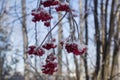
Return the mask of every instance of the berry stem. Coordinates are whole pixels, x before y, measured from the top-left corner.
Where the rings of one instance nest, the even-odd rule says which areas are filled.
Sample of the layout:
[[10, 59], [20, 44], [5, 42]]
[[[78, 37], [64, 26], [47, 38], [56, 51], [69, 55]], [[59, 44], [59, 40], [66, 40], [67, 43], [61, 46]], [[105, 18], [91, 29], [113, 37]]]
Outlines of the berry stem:
[[78, 40], [79, 38], [79, 28], [77, 23], [73, 16], [71, 9], [69, 9], [72, 19], [74, 22], [76, 26], [78, 35]]
[[34, 27], [35, 33], [35, 45], [37, 46], [38, 41], [37, 38], [37, 23], [35, 23], [35, 29]]
[[47, 34], [43, 40], [40, 45], [37, 49], [39, 49], [42, 45], [46, 39], [52, 31], [62, 20], [66, 15], [68, 13], [66, 12], [60, 20], [55, 24], [53, 28], [51, 28], [51, 29]]
[[[50, 32], [50, 36], [51, 40], [53, 37], [52, 36], [52, 32]], [[49, 7], [49, 14], [51, 14], [51, 7]], [[53, 47], [53, 52], [55, 55], [55, 49]], [[50, 24], [50, 31], [52, 29]], [[51, 24], [51, 19], [50, 22]]]

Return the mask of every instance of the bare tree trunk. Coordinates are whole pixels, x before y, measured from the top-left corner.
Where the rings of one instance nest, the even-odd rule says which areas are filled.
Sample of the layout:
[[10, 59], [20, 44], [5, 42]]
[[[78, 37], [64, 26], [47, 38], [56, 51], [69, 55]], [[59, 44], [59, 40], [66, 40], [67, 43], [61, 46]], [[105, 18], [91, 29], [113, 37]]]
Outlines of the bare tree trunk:
[[[0, 54], [0, 80], [3, 80], [3, 74], [2, 76], [3, 70], [3, 63], [4, 65], [3, 60], [3, 58]], [[1, 55], [1, 50], [0, 53]]]
[[[58, 59], [58, 72], [57, 73], [56, 80], [58, 80], [61, 75], [62, 77], [62, 49], [60, 45], [58, 45], [58, 55], [57, 53]], [[62, 25], [61, 21], [58, 25], [59, 29], [58, 27], [58, 41], [59, 43], [62, 39]], [[62, 15], [59, 13], [58, 16], [59, 20], [60, 19]]]
[[[100, 26], [101, 26], [101, 43], [102, 43], [101, 48], [100, 48], [100, 53], [103, 53], [103, 50], [105, 45], [106, 39], [107, 37], [106, 37], [106, 28], [107, 28], [107, 25], [106, 25], [107, 23], [106, 23], [107, 17], [106, 17], [107, 15], [106, 14], [108, 13], [106, 12], [107, 11], [107, 5], [106, 8], [104, 7], [105, 5], [104, 5], [104, 0], [101, 0], [101, 15], [100, 15], [100, 21], [101, 23], [100, 23]], [[101, 74], [103, 74], [101, 73], [102, 72], [102, 67], [101, 64], [100, 64], [100, 70], [99, 70], [99, 74], [97, 75], [97, 80], [101, 80], [102, 75]], [[102, 62], [102, 57], [104, 54], [101, 54], [102, 56], [101, 57], [100, 63]], [[108, 2], [106, 2], [107, 3], [106, 5], [108, 4]], [[106, 1], [107, 1], [107, 0]], [[105, 24], [106, 23], [106, 24]]]
[[[82, 0], [79, 0], [79, 4], [80, 14], [80, 23], [79, 21], [80, 25], [80, 35], [79, 33], [80, 37], [80, 42], [83, 43], [84, 43], [83, 37], [84, 35], [83, 34], [85, 30], [85, 26], [84, 28], [85, 24], [85, 22], [86, 16], [85, 18], [86, 14], [83, 14], [83, 8], [84, 8]], [[80, 68], [79, 72], [80, 78], [80, 80], [83, 80], [84, 78], [84, 73], [85, 65], [84, 67], [85, 61], [83, 57], [84, 56], [80, 56], [80, 66], [79, 64]], [[86, 1], [85, 0], [85, 2], [86, 2]], [[86, 64], [86, 66], [87, 66], [87, 65]], [[86, 70], [85, 69], [85, 71], [86, 71]]]
[[66, 65], [67, 69], [67, 80], [70, 80], [70, 71], [68, 58], [66, 53], [65, 57], [66, 55], [66, 63], [67, 67]]
[[[119, 61], [118, 66], [118, 73], [120, 73], [120, 61], [119, 63], [120, 59], [120, 13], [119, 11], [119, 15], [118, 24], [118, 33], [119, 31], [118, 36], [118, 41], [117, 41], [119, 45], [118, 48], [119, 46], [118, 50], [117, 55], [118, 53], [118, 63]], [[120, 77], [118, 78], [119, 80], [120, 78]], [[120, 2], [119, 1], [119, 3], [120, 3]]]
[[103, 54], [105, 54], [103, 57], [104, 61], [103, 62], [103, 75], [102, 73], [103, 77], [103, 78], [101, 79], [106, 80], [109, 78], [110, 74], [110, 48], [113, 35], [114, 31], [114, 12], [113, 14], [114, 10], [115, 2], [117, 0], [112, 0], [111, 11], [110, 15], [110, 19], [109, 30], [108, 37], [106, 45], [106, 50], [104, 50]]
[[104, 77], [104, 64], [103, 64], [105, 60], [107, 53], [106, 53], [107, 39], [107, 29], [108, 25], [107, 27], [108, 22], [107, 17], [108, 19], [108, 4], [109, 0], [106, 0], [105, 5], [105, 21], [104, 34], [104, 43], [102, 44], [105, 44], [101, 46], [103, 46], [102, 49], [103, 50], [102, 55], [102, 64], [101, 75], [101, 79], [105, 78]]
[[94, 18], [95, 30], [95, 34], [96, 48], [96, 65], [95, 72], [93, 78], [95, 80], [97, 79], [97, 76], [99, 72], [100, 68], [100, 33], [99, 28], [98, 15], [98, 10], [97, 12], [98, 8], [98, 0], [94, 0]]
[[[116, 27], [117, 27], [115, 31], [116, 31], [116, 33], [114, 37], [114, 52], [113, 52], [112, 68], [111, 68], [111, 75], [110, 78], [111, 80], [119, 80], [120, 79], [119, 76], [117, 76], [116, 74], [118, 74], [119, 73], [119, 53], [120, 53], [120, 43], [119, 43], [119, 39], [120, 39], [119, 36], [120, 36], [120, 12], [118, 12], [116, 16], [117, 17], [117, 20], [116, 21], [117, 21], [117, 26]], [[115, 75], [116, 75], [116, 76]]]
[[27, 33], [26, 20], [26, 15], [25, 17], [26, 13], [26, 0], [21, 0], [22, 12], [22, 16], [24, 16], [22, 19], [22, 27], [23, 41], [23, 46], [24, 60], [24, 78], [25, 80], [29, 80], [29, 74], [27, 70], [28, 70], [28, 66], [25, 61], [27, 58], [26, 49], [27, 51], [28, 45], [28, 38]]
[[[2, 80], [2, 73], [3, 71], [2, 72], [3, 68], [3, 62], [2, 53], [2, 49], [0, 47], [0, 80]], [[0, 16], [0, 32], [2, 32], [2, 26], [1, 28], [2, 25], [1, 24], [2, 20], [3, 14], [1, 14], [2, 16]], [[1, 12], [0, 11], [0, 13], [1, 13]]]
[[103, 48], [105, 44], [105, 17], [104, 4], [103, 0], [101, 0], [101, 17], [100, 15], [101, 19], [100, 17], [101, 24], [100, 22], [101, 26], [101, 30], [102, 36], [101, 34], [102, 38], [102, 48], [101, 52], [103, 52]]
[[[4, 11], [10, 6], [8, 4], [9, 1], [6, 1], [6, 0], [1, 0], [0, 2], [1, 2], [1, 5], [0, 5], [0, 33], [2, 36], [0, 36], [0, 43], [5, 43], [8, 42], [6, 40], [7, 37], [5, 37], [7, 34], [6, 33], [7, 33], [7, 30], [5, 29], [3, 24], [4, 24], [4, 22], [9, 18], [7, 16], [5, 12]], [[5, 76], [4, 75], [7, 75], [5, 74], [3, 75], [3, 72], [4, 72], [4, 66], [6, 63], [5, 63], [5, 56], [7, 55], [3, 52], [8, 49], [6, 47], [0, 47], [0, 80], [4, 80]], [[1, 44], [0, 46], [2, 46]], [[7, 26], [7, 27], [9, 27]], [[4, 37], [3, 36], [4, 36]], [[5, 46], [5, 45], [4, 45]]]
[[73, 55], [74, 59], [75, 66], [76, 68], [75, 67], [76, 75], [76, 80], [79, 80], [80, 79], [79, 70], [79, 66], [78, 68], [79, 64], [78, 66], [78, 60], [75, 55]]
[[112, 62], [111, 75], [110, 79], [113, 80], [118, 80], [117, 77], [117, 76], [113, 78], [111, 77], [113, 76], [118, 73], [117, 72], [118, 67], [117, 69], [118, 63], [118, 56], [119, 46], [116, 41], [119, 39], [117, 39], [118, 37], [118, 31], [115, 36], [114, 45], [113, 58]]
[[[85, 14], [86, 12], [85, 17], [86, 15], [85, 20], [85, 44], [88, 45], [88, 25], [87, 18], [88, 14], [87, 11], [88, 13], [87, 8], [87, 0], [85, 0]], [[87, 59], [87, 53], [86, 51], [84, 58], [85, 56], [84, 62], [85, 72], [86, 80], [89, 80], [88, 70]]]

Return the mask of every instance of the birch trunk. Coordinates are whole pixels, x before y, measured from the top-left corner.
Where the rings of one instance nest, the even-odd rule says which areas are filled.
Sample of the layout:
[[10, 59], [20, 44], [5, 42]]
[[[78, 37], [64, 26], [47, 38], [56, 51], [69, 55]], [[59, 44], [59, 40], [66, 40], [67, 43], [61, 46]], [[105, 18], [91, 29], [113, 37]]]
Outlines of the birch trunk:
[[27, 33], [26, 20], [26, 15], [25, 17], [26, 13], [26, 0], [21, 0], [22, 12], [22, 17], [23, 15], [22, 22], [22, 28], [23, 42], [23, 47], [24, 61], [24, 78], [25, 80], [29, 80], [29, 72], [27, 71], [28, 69], [28, 65], [26, 63], [27, 56], [26, 51], [28, 47], [28, 38]]

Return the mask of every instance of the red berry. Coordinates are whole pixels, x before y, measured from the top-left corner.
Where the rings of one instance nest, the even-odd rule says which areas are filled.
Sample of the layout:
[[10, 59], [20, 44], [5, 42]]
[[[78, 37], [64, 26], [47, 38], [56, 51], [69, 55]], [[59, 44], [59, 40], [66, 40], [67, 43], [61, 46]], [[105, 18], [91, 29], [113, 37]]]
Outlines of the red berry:
[[50, 22], [44, 22], [44, 24], [47, 28], [48, 27], [50, 26]]
[[36, 46], [32, 46], [34, 45], [27, 47], [30, 49], [26, 52], [30, 55], [32, 55], [35, 51]]
[[60, 45], [63, 46], [64, 45], [64, 41], [60, 41]]

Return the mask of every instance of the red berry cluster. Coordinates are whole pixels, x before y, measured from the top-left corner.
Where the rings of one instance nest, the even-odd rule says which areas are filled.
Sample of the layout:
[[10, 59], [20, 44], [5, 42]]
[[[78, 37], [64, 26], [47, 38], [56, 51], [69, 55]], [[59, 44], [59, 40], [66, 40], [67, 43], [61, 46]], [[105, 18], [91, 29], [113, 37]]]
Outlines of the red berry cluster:
[[55, 62], [56, 57], [52, 54], [54, 53], [52, 53], [48, 55], [46, 59], [46, 64], [42, 66], [42, 71], [44, 74], [48, 74], [51, 75], [55, 72], [57, 71], [57, 62]]
[[46, 1], [45, 1], [41, 3], [44, 7], [48, 7], [58, 5], [59, 3], [59, 1], [57, 0], [48, 0]]
[[[69, 5], [65, 3], [63, 4], [61, 3], [57, 0], [46, 0], [46, 1], [39, 3], [41, 4], [40, 8], [32, 10], [32, 13], [31, 14], [33, 17], [32, 21], [36, 23], [37, 22], [42, 21], [46, 27], [49, 27], [50, 25], [50, 21], [53, 17], [48, 13], [47, 12], [45, 8], [46, 7], [50, 7], [55, 6], [51, 9], [55, 9], [58, 13], [58, 11], [64, 11], [68, 12], [70, 11], [69, 6]], [[56, 40], [54, 39], [52, 39], [48, 42], [47, 42], [44, 44], [39, 48], [38, 48], [35, 46], [29, 46], [29, 50], [26, 52], [30, 55], [34, 55], [41, 56], [44, 54], [45, 54], [45, 49], [48, 50], [53, 49], [57, 47], [58, 46], [54, 44]], [[55, 72], [57, 71], [57, 62], [55, 62], [56, 60], [56, 58], [53, 53], [52, 53], [48, 55], [45, 61], [47, 63], [44, 65], [42, 65], [42, 69], [41, 69], [44, 74], [48, 74], [51, 75]], [[64, 47], [68, 53], [72, 53], [76, 55], [80, 55], [86, 52], [87, 48], [86, 47], [81, 49], [80, 49], [78, 44], [74, 42], [70, 42], [70, 44], [68, 40], [67, 42], [61, 41], [60, 43], [62, 47]]]
[[63, 41], [59, 43], [61, 44], [61, 46], [65, 45], [65, 48], [68, 53], [72, 53], [76, 55], [81, 55], [87, 51], [87, 48], [85, 47], [81, 49], [80, 49], [78, 44], [73, 42], [69, 43], [70, 42], [64, 43]]
[[42, 46], [44, 49], [49, 50], [53, 48], [56, 48], [58, 46], [54, 44], [55, 40], [55, 39], [50, 40], [52, 41], [47, 42], [43, 45]]
[[45, 7], [48, 7], [57, 5], [56, 9], [55, 7], [56, 11], [67, 11], [68, 13], [69, 9], [69, 8], [68, 4], [62, 4], [57, 0], [48, 0], [43, 2], [42, 1], [42, 5]]
[[58, 11], [64, 11], [69, 12], [69, 8], [68, 4], [59, 4], [58, 7], [55, 8], [57, 12]]
[[26, 52], [30, 55], [42, 56], [45, 52], [42, 48], [40, 48], [36, 49], [36, 46], [29, 46], [29, 50]]
[[[32, 10], [32, 13], [31, 14], [33, 17], [32, 21], [34, 22], [38, 22], [41, 21], [45, 23], [43, 24], [47, 27], [51, 26], [50, 25], [50, 21], [53, 17], [48, 13], [47, 12], [44, 8], [40, 8]], [[67, 11], [68, 13], [69, 10], [69, 8], [68, 4], [62, 4], [57, 0], [46, 0], [46, 1], [39, 3], [44, 7], [56, 6], [52, 9], [56, 8], [54, 9], [57, 11]]]
[[44, 10], [40, 8], [39, 7], [36, 11], [35, 9], [31, 11], [33, 12], [31, 14], [34, 16], [32, 20], [34, 22], [41, 21], [39, 20], [43, 21], [47, 21], [53, 18], [52, 17], [51, 15], [50, 15]]
[[34, 22], [40, 21], [40, 20], [45, 23], [43, 24], [48, 27], [49, 25], [50, 27], [50, 23], [49, 20], [53, 19], [51, 18], [53, 17], [44, 10], [40, 8], [36, 9], [38, 10], [33, 9], [35, 10], [32, 10], [32, 14], [31, 12], [32, 16], [34, 16], [32, 20]]

